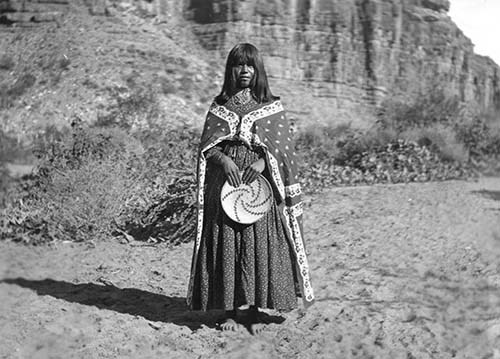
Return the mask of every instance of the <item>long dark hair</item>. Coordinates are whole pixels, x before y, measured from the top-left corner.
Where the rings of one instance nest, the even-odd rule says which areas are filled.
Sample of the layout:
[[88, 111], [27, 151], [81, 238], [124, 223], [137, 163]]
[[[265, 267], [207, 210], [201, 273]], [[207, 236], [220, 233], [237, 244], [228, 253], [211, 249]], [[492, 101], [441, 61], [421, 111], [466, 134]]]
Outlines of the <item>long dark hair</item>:
[[265, 70], [263, 61], [258, 50], [254, 45], [247, 43], [241, 43], [233, 47], [228, 56], [226, 63], [224, 81], [221, 92], [214, 100], [219, 104], [224, 104], [237, 90], [237, 81], [232, 70], [234, 66], [241, 64], [246, 64], [254, 67], [255, 73], [250, 85], [251, 92], [256, 101], [263, 104], [280, 98], [273, 95], [269, 87], [266, 71]]

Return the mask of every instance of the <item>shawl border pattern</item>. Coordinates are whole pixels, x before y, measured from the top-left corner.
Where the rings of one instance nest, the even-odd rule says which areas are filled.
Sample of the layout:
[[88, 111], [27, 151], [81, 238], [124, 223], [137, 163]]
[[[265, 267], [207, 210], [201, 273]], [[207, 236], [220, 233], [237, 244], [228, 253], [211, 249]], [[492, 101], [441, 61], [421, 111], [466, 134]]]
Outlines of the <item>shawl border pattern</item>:
[[298, 276], [301, 280], [301, 282], [306, 302], [312, 302], [314, 299], [314, 295], [312, 286], [310, 281], [309, 274], [309, 267], [305, 249], [302, 238], [300, 225], [296, 217], [290, 207], [285, 207], [283, 211], [285, 216], [289, 221], [286, 223], [289, 231], [293, 233], [292, 239], [293, 239], [294, 250], [297, 256], [297, 260], [300, 271], [300, 276]]
[[300, 183], [298, 183], [288, 186], [286, 186], [285, 189], [286, 196], [292, 198], [298, 196], [302, 194]]
[[297, 217], [301, 216], [303, 213], [303, 203], [301, 202], [298, 203], [292, 206], [289, 206], [287, 207], [289, 212], [292, 216]]
[[276, 158], [269, 152], [268, 155], [271, 168], [271, 174], [280, 194], [281, 198], [284, 199], [285, 197], [285, 187], [282, 180], [280, 175], [278, 162]]
[[249, 146], [252, 142], [257, 144], [258, 139], [256, 138], [256, 134], [252, 133], [251, 129], [254, 123], [261, 118], [264, 118], [282, 111], [284, 111], [283, 107], [280, 101], [276, 101], [272, 103], [261, 108], [254, 110], [247, 114], [243, 116], [241, 120], [240, 133], [240, 139], [247, 143]]
[[[211, 106], [208, 112], [224, 120], [228, 124], [230, 131], [229, 131], [231, 135], [237, 134], [236, 133], [239, 119], [237, 114], [229, 110], [223, 106], [219, 105], [214, 102]], [[210, 129], [210, 126], [208, 126], [207, 129]]]

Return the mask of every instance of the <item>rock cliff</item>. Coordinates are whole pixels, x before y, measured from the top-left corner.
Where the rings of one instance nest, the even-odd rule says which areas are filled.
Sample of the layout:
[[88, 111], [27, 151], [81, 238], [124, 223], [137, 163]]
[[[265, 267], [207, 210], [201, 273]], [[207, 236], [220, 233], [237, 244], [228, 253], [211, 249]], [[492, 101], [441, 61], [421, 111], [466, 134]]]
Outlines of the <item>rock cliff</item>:
[[184, 15], [195, 23], [194, 30], [204, 45], [211, 50], [226, 52], [236, 41], [249, 41], [256, 44], [268, 55], [267, 60], [272, 76], [285, 81], [306, 83], [315, 96], [327, 97], [341, 105], [379, 102], [385, 95], [401, 92], [412, 93], [441, 84], [459, 95], [463, 101], [475, 101], [486, 107], [493, 106], [500, 108], [500, 97], [499, 67], [489, 59], [475, 55], [471, 41], [463, 35], [447, 14], [450, 5], [448, 0], [298, 0], [252, 1], [189, 0]]
[[0, 24], [8, 25], [15, 24], [23, 26], [29, 26], [37, 23], [57, 21], [64, 15], [68, 8], [69, 0], [4, 0], [0, 0]]
[[[181, 22], [190, 28], [204, 48], [221, 60], [235, 43], [245, 41], [254, 43], [266, 54], [265, 61], [276, 92], [289, 100], [289, 106], [294, 113], [312, 114], [317, 118], [327, 116], [333, 111], [352, 111], [378, 104], [388, 96], [411, 96], [439, 85], [457, 95], [464, 101], [477, 104], [483, 108], [500, 109], [500, 69], [491, 59], [474, 54], [474, 46], [447, 15], [450, 5], [448, 0], [220, 0], [86, 0], [85, 3], [94, 14], [101, 15], [132, 6], [155, 18], [158, 23], [170, 23]], [[68, 0], [38, 0], [26, 1], [0, 0], [0, 23], [18, 23], [22, 24], [55, 19], [63, 13]], [[314, 105], [310, 105], [308, 99], [314, 99]]]
[[500, 71], [498, 66], [488, 58], [476, 55], [472, 43], [453, 22], [447, 14], [450, 6], [449, 0], [262, 0], [255, 1], [205, 0], [190, 0], [176, 1], [177, 7], [172, 0], [130, 1], [159, 17], [182, 17], [191, 21], [193, 30], [204, 47], [224, 56], [236, 42], [247, 41], [256, 44], [267, 55], [265, 60], [272, 78], [276, 78], [279, 90], [298, 88], [316, 97], [323, 98], [330, 106], [345, 107], [380, 103], [387, 95], [404, 94], [411, 95], [436, 86], [443, 86], [466, 102], [474, 102], [483, 107], [500, 108]]

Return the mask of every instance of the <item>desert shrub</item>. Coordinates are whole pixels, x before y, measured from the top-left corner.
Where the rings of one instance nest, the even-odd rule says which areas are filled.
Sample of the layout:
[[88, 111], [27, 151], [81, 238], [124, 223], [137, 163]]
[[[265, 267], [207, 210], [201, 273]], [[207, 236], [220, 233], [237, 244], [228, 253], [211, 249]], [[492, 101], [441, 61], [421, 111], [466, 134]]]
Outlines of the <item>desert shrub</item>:
[[464, 147], [454, 138], [455, 134], [446, 127], [440, 132], [435, 130], [408, 130], [404, 133], [399, 133], [393, 129], [376, 127], [363, 131], [344, 124], [339, 126], [312, 127], [297, 135], [297, 149], [301, 155], [300, 170], [306, 192], [316, 192], [331, 186], [383, 183], [391, 183], [444, 180], [469, 177], [475, 175], [470, 167], [461, 161], [465, 158]]
[[424, 146], [419, 146], [417, 143], [403, 140], [395, 140], [383, 146], [372, 148], [368, 151], [354, 155], [350, 160], [341, 165], [330, 162], [318, 162], [301, 168], [301, 175], [306, 192], [319, 192], [326, 188], [333, 186], [385, 183], [400, 183], [434, 181], [465, 178], [475, 175], [470, 169], [459, 162], [443, 161], [441, 157]]
[[76, 122], [70, 132], [50, 128], [38, 137], [35, 152], [40, 162], [36, 175], [24, 183], [25, 187], [14, 203], [1, 212], [2, 237], [35, 244], [60, 240], [83, 241], [96, 240], [115, 235], [121, 235], [128, 239], [156, 241], [183, 242], [190, 240], [194, 229], [195, 188], [194, 179], [195, 162], [196, 131], [185, 129], [170, 130], [161, 133], [139, 132], [133, 135], [123, 129], [112, 127], [104, 128], [86, 127]]
[[176, 243], [190, 240], [194, 229], [196, 149], [200, 133], [192, 128], [172, 125], [160, 118], [158, 92], [163, 90], [143, 83], [133, 74], [126, 80], [127, 88], [117, 89], [112, 93], [116, 100], [116, 104], [106, 119], [101, 119], [97, 124], [101, 126], [120, 126], [136, 138], [143, 145], [144, 153], [133, 166], [141, 176], [140, 182], [142, 187], [141, 195], [134, 198], [125, 215], [124, 226], [120, 231], [137, 239], [155, 241], [167, 241]]
[[302, 156], [301, 172], [306, 186], [318, 190], [333, 185], [409, 182], [466, 178], [476, 175], [479, 160], [488, 157], [498, 159], [500, 146], [500, 126], [497, 114], [487, 116], [473, 108], [466, 107], [456, 96], [450, 94], [441, 87], [437, 86], [409, 100], [391, 96], [381, 107], [378, 121], [372, 128], [365, 130], [354, 129], [347, 125], [315, 127], [305, 129], [297, 138], [297, 144]]
[[331, 126], [327, 125], [319, 126], [312, 126], [305, 129], [298, 134], [296, 139], [298, 152], [302, 155], [302, 161], [308, 164], [323, 163], [342, 166], [348, 165], [353, 158], [373, 148], [378, 148], [398, 138], [393, 131], [379, 128], [368, 130], [354, 129], [349, 124], [343, 123], [343, 124]]
[[23, 196], [4, 213], [11, 225], [9, 234], [12, 238], [35, 243], [60, 239], [79, 241], [97, 239], [111, 234], [125, 210], [127, 198], [134, 193], [137, 177], [130, 165], [131, 160], [141, 154], [141, 146], [119, 129], [88, 129], [75, 124], [72, 133], [62, 132], [50, 127], [38, 140], [35, 152], [40, 162], [36, 175], [31, 179]]
[[475, 118], [463, 122], [456, 125], [457, 135], [461, 141], [465, 144], [470, 151], [472, 156], [480, 156], [485, 149], [485, 145], [488, 141], [489, 134], [488, 133], [488, 127], [486, 123], [479, 118]]
[[343, 143], [347, 144], [353, 142], [350, 140], [356, 136], [356, 132], [351, 128], [349, 124], [340, 124], [336, 126], [311, 126], [307, 127], [302, 131], [296, 134], [296, 143], [298, 151], [302, 154], [302, 160], [308, 163], [324, 162], [334, 160], [339, 157], [341, 144]]
[[466, 163], [468, 160], [468, 151], [466, 145], [460, 141], [456, 132], [452, 127], [441, 124], [435, 124], [425, 128], [420, 127], [408, 129], [402, 132], [398, 137], [406, 140], [415, 142], [421, 146], [425, 146], [435, 153], [439, 154], [441, 159], [448, 162], [457, 161], [461, 163]]
[[464, 143], [469, 155], [470, 160], [480, 171], [490, 173], [497, 173], [500, 169], [498, 163], [500, 156], [500, 113], [490, 112], [478, 111], [464, 121], [455, 124], [454, 129], [460, 142]]
[[457, 96], [452, 94], [441, 86], [435, 86], [430, 89], [411, 99], [403, 99], [397, 96], [391, 96], [383, 104], [380, 110], [378, 125], [382, 128], [395, 130], [399, 138], [411, 140], [428, 147], [434, 152], [438, 152], [441, 158], [448, 161], [457, 161], [473, 166], [480, 172], [490, 172], [496, 167], [500, 153], [499, 137], [500, 115], [497, 110], [484, 110], [473, 104], [461, 102]]
[[141, 131], [135, 134], [141, 141], [146, 150], [142, 160], [143, 170], [144, 175], [141, 182], [144, 187], [142, 201], [131, 208], [125, 227], [125, 231], [137, 239], [156, 241], [168, 241], [172, 243], [186, 242], [191, 240], [195, 229], [196, 189], [196, 157], [197, 145], [200, 135], [198, 131], [191, 128], [183, 127], [161, 129], [156, 127], [151, 129]]
[[60, 130], [54, 127], [49, 127], [35, 138], [34, 153], [40, 162], [38, 170], [48, 177], [52, 173], [68, 169], [78, 168], [86, 162], [95, 162], [108, 159], [113, 160], [123, 160], [127, 161], [140, 155], [143, 151], [142, 147], [139, 142], [130, 137], [127, 132], [119, 128], [115, 127], [102, 128], [98, 127], [86, 127], [79, 119], [75, 119], [72, 124], [72, 129], [64, 129]]
[[500, 156], [500, 116], [498, 120], [498, 121], [490, 125], [489, 126], [489, 132], [488, 130], [489, 136], [488, 141], [486, 147], [486, 153], [497, 158]]
[[410, 128], [423, 128], [439, 124], [451, 125], [462, 120], [466, 115], [466, 105], [460, 101], [459, 97], [450, 93], [440, 85], [436, 85], [426, 91], [410, 98], [403, 98], [396, 96], [388, 96], [381, 106], [379, 116], [379, 125], [384, 128], [391, 128], [396, 131], [401, 132]]
[[13, 228], [16, 232], [17, 238], [26, 242], [37, 243], [60, 240], [81, 241], [96, 240], [110, 236], [119, 224], [120, 219], [126, 205], [130, 192], [134, 190], [134, 177], [130, 175], [126, 162], [106, 159], [95, 162], [90, 160], [77, 167], [55, 172], [50, 176], [50, 185], [45, 185], [16, 207], [10, 217], [14, 224]]

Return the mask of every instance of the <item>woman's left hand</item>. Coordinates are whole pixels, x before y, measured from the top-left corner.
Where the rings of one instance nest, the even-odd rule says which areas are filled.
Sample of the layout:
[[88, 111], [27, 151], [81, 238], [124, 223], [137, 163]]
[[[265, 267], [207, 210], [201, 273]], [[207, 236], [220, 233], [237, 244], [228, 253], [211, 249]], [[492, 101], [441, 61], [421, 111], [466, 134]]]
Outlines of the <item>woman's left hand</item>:
[[243, 183], [247, 184], [251, 183], [255, 180], [257, 179], [258, 175], [262, 173], [264, 171], [265, 167], [265, 162], [263, 158], [260, 158], [260, 159], [253, 163], [245, 169], [242, 178]]

